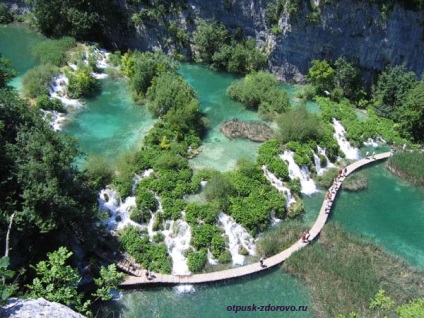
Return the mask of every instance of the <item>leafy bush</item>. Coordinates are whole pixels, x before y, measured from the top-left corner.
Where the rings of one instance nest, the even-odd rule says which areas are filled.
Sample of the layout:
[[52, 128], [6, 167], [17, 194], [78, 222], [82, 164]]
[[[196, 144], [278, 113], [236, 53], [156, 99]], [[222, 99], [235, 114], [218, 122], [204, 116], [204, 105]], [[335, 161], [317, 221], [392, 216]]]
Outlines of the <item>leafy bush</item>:
[[284, 112], [289, 106], [289, 98], [287, 94], [284, 90], [278, 88], [275, 76], [270, 73], [264, 72], [260, 72], [256, 73], [247, 74], [244, 79], [234, 82], [227, 90], [227, 94], [232, 98], [244, 104], [248, 108], [258, 110], [261, 115], [267, 117]]
[[49, 111], [55, 111], [62, 112], [62, 113], [66, 111], [66, 108], [65, 108], [60, 100], [55, 98], [51, 99], [48, 95], [44, 94], [37, 97], [36, 103], [35, 105], [37, 109], [41, 109]]
[[232, 261], [232, 256], [229, 250], [225, 249], [220, 255], [218, 259], [219, 263], [224, 264], [231, 263]]
[[211, 248], [212, 255], [216, 258], [218, 258], [225, 249], [225, 243], [223, 238], [221, 234], [219, 233], [218, 233], [214, 235], [212, 239]]
[[154, 194], [149, 191], [145, 188], [141, 187], [137, 187], [136, 194], [136, 203], [138, 208], [141, 209], [145, 210], [149, 210], [153, 212], [157, 210], [158, 206], [158, 204]]
[[193, 252], [188, 255], [188, 267], [190, 271], [194, 273], [198, 273], [202, 271], [206, 263], [207, 259], [207, 253], [205, 249], [203, 249], [197, 252]]
[[8, 5], [5, 3], [0, 3], [0, 24], [5, 24], [9, 23], [13, 21], [13, 16]]
[[286, 163], [277, 156], [282, 152], [282, 150], [278, 141], [273, 139], [267, 141], [262, 144], [258, 151], [258, 156], [257, 160], [258, 164], [262, 165], [266, 165], [268, 170], [274, 174], [277, 177], [287, 181], [289, 180], [289, 176], [288, 167]]
[[66, 62], [66, 54], [68, 50], [76, 45], [76, 40], [71, 37], [65, 37], [55, 40], [49, 39], [41, 42], [37, 44], [34, 48], [33, 53], [36, 59], [42, 64], [49, 64], [57, 66], [63, 66]]
[[79, 64], [78, 69], [72, 72], [67, 72], [68, 80], [69, 78], [69, 83], [67, 89], [68, 96], [71, 98], [78, 98], [91, 95], [98, 90], [98, 82], [92, 75], [92, 69], [84, 64]]
[[206, 185], [204, 189], [205, 198], [210, 201], [216, 200], [219, 204], [219, 208], [225, 211], [228, 210], [229, 202], [229, 197], [235, 193], [235, 189], [228, 175], [220, 173], [215, 173], [210, 179]]
[[219, 234], [219, 230], [216, 226], [216, 225], [205, 224], [201, 224], [191, 229], [193, 230], [192, 231], [192, 239], [191, 243], [196, 249], [207, 248], [211, 246], [213, 237], [217, 234]]
[[290, 218], [295, 218], [301, 215], [304, 211], [304, 206], [303, 201], [299, 200], [288, 208], [287, 216]]
[[289, 111], [279, 116], [277, 120], [279, 129], [277, 136], [281, 144], [284, 144], [290, 141], [297, 141], [301, 143], [306, 143], [311, 140], [318, 141], [322, 138], [323, 130], [318, 116], [307, 111], [306, 106], [301, 106], [299, 107], [290, 109]]
[[52, 80], [53, 77], [59, 74], [59, 69], [55, 66], [48, 64], [44, 64], [46, 65], [41, 65], [29, 70], [24, 76], [22, 80], [23, 86], [24, 95], [30, 98], [35, 98], [41, 95], [49, 95], [49, 84]]
[[152, 237], [153, 242], [158, 243], [163, 242], [165, 238], [164, 234], [160, 232], [157, 232], [153, 237], [153, 239]]

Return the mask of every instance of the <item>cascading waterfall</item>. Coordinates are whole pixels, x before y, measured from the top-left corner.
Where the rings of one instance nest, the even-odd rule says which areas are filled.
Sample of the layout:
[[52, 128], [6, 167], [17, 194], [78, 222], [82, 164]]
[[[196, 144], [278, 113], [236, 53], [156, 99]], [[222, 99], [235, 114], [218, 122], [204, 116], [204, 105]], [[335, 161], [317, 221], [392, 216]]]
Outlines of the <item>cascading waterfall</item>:
[[190, 225], [186, 222], [181, 220], [175, 221], [168, 221], [165, 228], [169, 228], [169, 230], [161, 231], [165, 237], [165, 243], [168, 248], [168, 252], [171, 257], [173, 261], [173, 265], [172, 274], [177, 275], [187, 275], [191, 274], [188, 267], [187, 263], [187, 259], [184, 255], [184, 251], [190, 249], [191, 233]]
[[343, 151], [346, 156], [347, 159], [358, 159], [359, 157], [359, 150], [356, 148], [350, 145], [345, 136], [346, 132], [344, 128], [339, 121], [337, 121], [334, 117], [332, 126], [333, 125], [335, 132], [333, 136], [337, 141], [341, 150]]
[[294, 160], [294, 152], [287, 150], [282, 154], [281, 153], [280, 158], [288, 163], [289, 175], [291, 179], [299, 178], [301, 183], [301, 192], [305, 194], [309, 195], [317, 191], [315, 183], [309, 176], [309, 172], [306, 166], [299, 167]]
[[222, 212], [220, 212], [218, 216], [219, 222], [223, 227], [225, 232], [229, 239], [229, 250], [232, 256], [233, 265], [244, 265], [245, 260], [245, 256], [239, 254], [239, 248], [243, 247], [248, 251], [249, 255], [256, 255], [256, 246], [253, 237], [240, 225], [235, 222], [233, 218], [229, 216]]
[[278, 178], [271, 172], [269, 171], [265, 165], [263, 165], [262, 168], [264, 172], [264, 174], [266, 178], [271, 184], [274, 187], [281, 193], [283, 193], [286, 197], [286, 207], [288, 207], [294, 203], [296, 202], [296, 201], [292, 195], [290, 189], [284, 186], [282, 181]]
[[365, 142], [363, 142], [364, 146], [370, 146], [374, 148], [377, 148], [379, 146], [378, 142], [371, 138], [367, 138], [369, 139]]
[[327, 164], [325, 167], [321, 167], [321, 158], [312, 150], [314, 158], [314, 162], [316, 167], [317, 175], [321, 176], [322, 175], [323, 175], [325, 171], [332, 167], [336, 167], [335, 166], [329, 159], [326, 154], [325, 149], [320, 148], [322, 147], [317, 146], [317, 148], [318, 154], [319, 154], [325, 157]]

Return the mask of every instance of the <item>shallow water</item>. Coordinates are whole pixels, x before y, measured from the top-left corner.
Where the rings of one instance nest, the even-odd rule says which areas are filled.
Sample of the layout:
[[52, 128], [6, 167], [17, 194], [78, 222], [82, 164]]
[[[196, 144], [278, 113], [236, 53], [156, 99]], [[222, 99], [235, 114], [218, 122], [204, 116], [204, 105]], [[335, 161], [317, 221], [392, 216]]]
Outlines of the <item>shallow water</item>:
[[230, 99], [226, 93], [227, 88], [231, 85], [231, 83], [239, 78], [229, 74], [214, 72], [203, 66], [188, 64], [182, 64], [179, 72], [187, 82], [191, 84], [197, 92], [200, 102], [200, 110], [205, 113], [208, 121], [209, 130], [202, 143], [202, 152], [195, 158], [191, 160], [191, 164], [194, 169], [211, 168], [222, 171], [227, 171], [234, 168], [238, 159], [243, 158], [247, 158], [252, 160], [256, 160], [256, 153], [261, 143], [252, 142], [246, 139], [230, 139], [220, 132], [220, 126], [224, 121], [236, 118], [243, 120], [250, 120], [259, 121], [260, 119], [256, 113], [245, 109], [243, 105]]
[[63, 132], [68, 134], [78, 139], [81, 150], [85, 153], [91, 155], [99, 155], [104, 156], [112, 161], [121, 154], [132, 147], [138, 147], [141, 143], [144, 136], [152, 126], [154, 121], [147, 109], [144, 105], [136, 105], [132, 100], [129, 88], [125, 79], [114, 80], [106, 78], [100, 81], [101, 85], [101, 93], [93, 98], [85, 100], [83, 109], [79, 110], [71, 114], [69, 121], [63, 128]]
[[46, 39], [45, 37], [20, 24], [10, 24], [8, 25], [0, 25], [0, 51], [5, 58], [9, 59], [12, 63], [12, 68], [18, 72], [18, 76], [14, 78], [10, 84], [17, 89], [21, 89], [22, 85], [22, 77], [27, 71], [38, 64], [33, 55], [32, 50], [35, 45]]

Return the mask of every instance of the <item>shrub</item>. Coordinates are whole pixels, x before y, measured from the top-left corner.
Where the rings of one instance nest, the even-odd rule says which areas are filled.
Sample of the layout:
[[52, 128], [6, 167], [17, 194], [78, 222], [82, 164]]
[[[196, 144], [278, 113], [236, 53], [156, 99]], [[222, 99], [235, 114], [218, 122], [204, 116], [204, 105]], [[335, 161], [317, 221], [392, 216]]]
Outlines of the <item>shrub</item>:
[[216, 233], [213, 237], [212, 239], [211, 248], [212, 255], [216, 258], [218, 258], [225, 249], [225, 243], [223, 238], [221, 234], [220, 233]]
[[306, 143], [311, 140], [317, 141], [321, 139], [323, 134], [323, 129], [318, 116], [307, 111], [306, 106], [300, 106], [302, 107], [293, 108], [278, 117], [277, 122], [279, 129], [277, 136], [281, 144], [284, 144], [290, 141], [297, 141], [301, 143]]
[[234, 82], [227, 90], [227, 94], [232, 98], [244, 104], [248, 108], [259, 111], [262, 116], [269, 117], [284, 112], [289, 106], [289, 99], [287, 93], [283, 90], [278, 88], [275, 76], [270, 73], [261, 71], [257, 73], [253, 73], [246, 75], [244, 79]]
[[303, 201], [299, 200], [288, 208], [287, 216], [290, 218], [295, 218], [301, 215], [304, 211], [304, 206]]
[[163, 242], [165, 238], [164, 234], [160, 232], [158, 232], [153, 236], [152, 240], [153, 242], [158, 243]]
[[206, 185], [204, 191], [205, 196], [208, 201], [216, 200], [219, 204], [219, 208], [227, 212], [229, 205], [229, 197], [235, 193], [235, 189], [228, 175], [220, 173], [215, 173], [210, 179]]
[[188, 267], [191, 272], [196, 273], [201, 272], [203, 269], [206, 263], [207, 259], [207, 253], [205, 249], [203, 249], [197, 252], [193, 252], [188, 255]]
[[98, 82], [92, 75], [92, 70], [90, 67], [83, 64], [79, 64], [78, 69], [73, 72], [67, 72], [68, 80], [69, 78], [69, 83], [67, 89], [68, 96], [71, 98], [78, 98], [91, 95], [98, 90]]
[[145, 188], [141, 187], [137, 187], [136, 194], [136, 203], [138, 208], [141, 209], [145, 210], [149, 210], [153, 212], [157, 210], [158, 206], [158, 204], [154, 194], [149, 191]]
[[233, 262], [232, 261], [232, 256], [229, 250], [225, 249], [221, 254], [218, 259], [219, 263], [225, 264]]
[[13, 21], [13, 16], [8, 5], [4, 3], [0, 3], [0, 24], [5, 24], [9, 23]]
[[41, 109], [51, 111], [65, 112], [66, 110], [60, 100], [55, 98], [51, 99], [48, 95], [44, 94], [37, 97], [36, 103], [35, 105], [37, 109]]
[[192, 244], [196, 249], [207, 248], [211, 246], [213, 237], [217, 234], [219, 234], [219, 231], [216, 225], [205, 224], [201, 224], [191, 229], [193, 230], [192, 231]]
[[46, 65], [41, 65], [29, 70], [24, 76], [22, 80], [23, 86], [24, 95], [30, 98], [35, 98], [41, 95], [49, 95], [49, 84], [52, 80], [53, 77], [59, 74], [59, 69], [55, 66], [48, 64], [44, 64]]

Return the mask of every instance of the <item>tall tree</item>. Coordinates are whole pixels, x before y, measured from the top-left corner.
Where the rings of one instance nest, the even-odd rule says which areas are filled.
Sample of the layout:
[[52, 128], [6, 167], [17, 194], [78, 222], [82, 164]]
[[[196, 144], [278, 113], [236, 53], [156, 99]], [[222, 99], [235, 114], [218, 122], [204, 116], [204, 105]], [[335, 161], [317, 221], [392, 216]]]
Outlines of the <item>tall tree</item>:
[[415, 142], [424, 142], [424, 82], [420, 82], [417, 86], [412, 89], [407, 93], [405, 102], [401, 108], [401, 114], [399, 120], [400, 126], [400, 130], [403, 135], [407, 137], [411, 137]]

